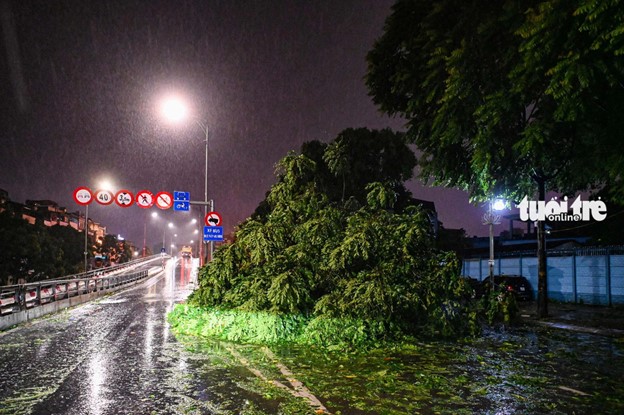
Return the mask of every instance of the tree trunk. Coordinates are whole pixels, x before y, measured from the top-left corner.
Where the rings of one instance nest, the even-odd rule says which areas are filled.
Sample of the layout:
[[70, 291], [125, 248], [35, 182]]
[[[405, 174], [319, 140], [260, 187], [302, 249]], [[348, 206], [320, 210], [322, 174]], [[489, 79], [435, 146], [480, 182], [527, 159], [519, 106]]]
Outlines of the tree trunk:
[[[538, 285], [537, 308], [537, 318], [544, 318], [548, 316], [548, 300], [547, 277], [547, 265], [545, 231], [545, 221], [538, 220], [537, 225], [537, 246], [538, 268]], [[537, 179], [539, 196], [538, 200], [545, 201], [545, 180], [542, 178]]]

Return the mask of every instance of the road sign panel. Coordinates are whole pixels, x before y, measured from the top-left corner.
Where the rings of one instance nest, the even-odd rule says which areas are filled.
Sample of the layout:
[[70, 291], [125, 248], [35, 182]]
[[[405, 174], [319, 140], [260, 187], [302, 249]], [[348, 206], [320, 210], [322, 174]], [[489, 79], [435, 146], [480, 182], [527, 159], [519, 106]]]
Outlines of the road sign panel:
[[136, 199], [136, 203], [139, 207], [143, 208], [147, 208], [151, 207], [154, 203], [154, 197], [152, 193], [150, 191], [146, 190], [142, 190], [142, 191], [137, 192]]
[[73, 194], [73, 198], [77, 204], [85, 206], [91, 203], [93, 199], [93, 195], [90, 189], [86, 187], [82, 186], [84, 187], [80, 187], [76, 188]]
[[207, 213], [204, 219], [205, 225], [208, 226], [220, 226], [222, 222], [222, 218], [220, 214], [216, 212], [211, 212]]
[[223, 231], [223, 227], [217, 226], [204, 226], [203, 231], [203, 241], [222, 241], [224, 240]]
[[95, 192], [95, 199], [99, 204], [106, 205], [110, 205], [114, 200], [114, 194], [110, 190], [106, 190], [102, 189]]
[[190, 192], [176, 191], [174, 191], [174, 200], [177, 201], [190, 201]]
[[115, 202], [121, 207], [128, 207], [132, 205], [133, 203], [133, 194], [127, 190], [121, 190], [116, 193], [115, 198]]
[[155, 203], [157, 207], [164, 210], [166, 209], [170, 209], [173, 205], [173, 196], [168, 192], [160, 191], [162, 192], [157, 193]]
[[181, 201], [175, 200], [173, 206], [174, 211], [189, 211], [190, 209], [190, 202], [186, 201]]

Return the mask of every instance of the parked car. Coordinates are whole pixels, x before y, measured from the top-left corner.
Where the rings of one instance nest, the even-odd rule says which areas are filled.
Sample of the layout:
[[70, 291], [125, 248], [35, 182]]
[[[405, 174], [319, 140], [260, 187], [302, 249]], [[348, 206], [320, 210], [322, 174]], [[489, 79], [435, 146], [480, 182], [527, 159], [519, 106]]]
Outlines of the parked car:
[[[497, 289], [504, 290], [513, 293], [517, 300], [525, 301], [529, 301], [533, 299], [533, 291], [529, 282], [525, 277], [518, 275], [494, 275], [494, 284]], [[482, 287], [484, 291], [489, 289], [491, 286], [491, 279], [488, 277], [482, 281]]]

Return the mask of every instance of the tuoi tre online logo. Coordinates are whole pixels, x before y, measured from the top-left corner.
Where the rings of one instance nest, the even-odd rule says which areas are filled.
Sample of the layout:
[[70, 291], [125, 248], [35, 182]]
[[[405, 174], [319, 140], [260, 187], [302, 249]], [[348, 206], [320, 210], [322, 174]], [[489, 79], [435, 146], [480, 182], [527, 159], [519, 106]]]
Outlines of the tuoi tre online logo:
[[568, 196], [564, 197], [563, 200], [557, 201], [556, 197], [547, 202], [543, 201], [531, 201], [525, 196], [518, 206], [520, 213], [520, 220], [525, 221], [543, 221], [547, 220], [552, 222], [557, 221], [588, 221], [592, 220], [599, 221], [603, 221], [607, 215], [607, 211], [606, 204], [600, 200], [589, 201], [587, 200], [583, 201], [579, 195], [572, 204], [568, 206]]

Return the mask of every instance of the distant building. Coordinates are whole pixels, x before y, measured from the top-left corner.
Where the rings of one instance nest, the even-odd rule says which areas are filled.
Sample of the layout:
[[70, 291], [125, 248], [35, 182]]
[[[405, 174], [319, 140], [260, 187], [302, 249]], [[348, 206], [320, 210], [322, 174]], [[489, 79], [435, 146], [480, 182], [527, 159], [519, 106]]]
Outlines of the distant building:
[[89, 217], [87, 226], [85, 226], [85, 216], [79, 212], [67, 212], [66, 207], [60, 207], [56, 202], [49, 200], [28, 200], [23, 204], [11, 201], [7, 191], [0, 189], [0, 212], [7, 210], [27, 221], [31, 224], [40, 223], [45, 226], [69, 226], [79, 231], [83, 231], [88, 227], [88, 233], [94, 237], [96, 241], [102, 241], [106, 233], [106, 227], [94, 221]]

